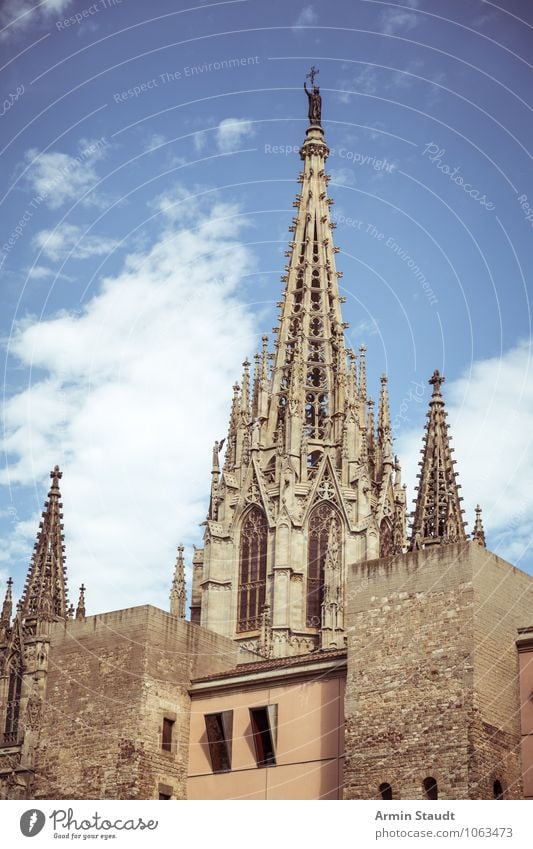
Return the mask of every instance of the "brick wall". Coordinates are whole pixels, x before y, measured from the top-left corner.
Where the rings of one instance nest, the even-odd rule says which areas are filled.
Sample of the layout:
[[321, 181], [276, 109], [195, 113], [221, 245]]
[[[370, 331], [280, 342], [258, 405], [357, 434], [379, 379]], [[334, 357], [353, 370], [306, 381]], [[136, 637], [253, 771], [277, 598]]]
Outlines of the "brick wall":
[[349, 571], [347, 595], [348, 664], [346, 700], [346, 747], [345, 798], [378, 798], [380, 782], [392, 784], [394, 798], [424, 798], [422, 782], [429, 775], [438, 781], [440, 799], [491, 798], [495, 767], [502, 764], [509, 797], [519, 798], [521, 792], [517, 754], [519, 741], [517, 660], [514, 645], [517, 625], [523, 623], [527, 605], [531, 606], [532, 579], [473, 543], [433, 548], [352, 566]]
[[[113, 612], [53, 626], [48, 677], [39, 741], [35, 754], [35, 798], [129, 798], [158, 798], [159, 784], [171, 786], [173, 798], [185, 798], [190, 706], [188, 688], [191, 676], [208, 674], [232, 668], [237, 660], [237, 647], [230, 641], [153, 607], [145, 606]], [[164, 752], [161, 747], [163, 716], [174, 720], [172, 752]]]
[[470, 798], [491, 798], [495, 778], [502, 782], [506, 798], [523, 798], [522, 771], [520, 752], [520, 712], [519, 667], [516, 645], [518, 628], [529, 622], [533, 605], [533, 581], [531, 577], [479, 546], [473, 546], [471, 552], [475, 600], [474, 623], [475, 644], [474, 649], [474, 696], [475, 718], [470, 731], [470, 746], [472, 754], [470, 765]]

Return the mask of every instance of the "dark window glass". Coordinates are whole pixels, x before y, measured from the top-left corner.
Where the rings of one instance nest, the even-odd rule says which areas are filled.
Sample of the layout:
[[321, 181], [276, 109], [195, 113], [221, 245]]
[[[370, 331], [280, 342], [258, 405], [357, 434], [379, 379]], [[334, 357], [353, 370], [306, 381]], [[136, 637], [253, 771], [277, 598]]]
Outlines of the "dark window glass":
[[172, 741], [174, 721], [164, 717], [163, 721], [162, 744], [162, 750], [170, 752], [172, 749]]
[[167, 794], [159, 792], [159, 800], [170, 800], [171, 798], [171, 796]]
[[274, 731], [271, 720], [274, 706], [271, 706], [270, 713], [268, 707], [250, 709], [252, 732], [254, 741], [257, 765], [261, 767], [275, 765]]
[[424, 779], [423, 785], [427, 799], [432, 800], [438, 800], [438, 788], [437, 781], [432, 777], [428, 777]]
[[233, 718], [233, 711], [225, 711], [220, 713], [209, 714], [205, 716], [205, 722], [212, 769], [214, 773], [230, 771], [231, 767], [232, 730]]

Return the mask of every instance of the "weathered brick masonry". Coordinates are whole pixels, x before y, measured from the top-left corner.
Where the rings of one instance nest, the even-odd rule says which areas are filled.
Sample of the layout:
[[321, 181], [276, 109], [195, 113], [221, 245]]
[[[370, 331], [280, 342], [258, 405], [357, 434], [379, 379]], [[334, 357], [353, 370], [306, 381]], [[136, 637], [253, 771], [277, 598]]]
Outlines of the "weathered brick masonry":
[[347, 590], [348, 662], [346, 701], [346, 747], [345, 798], [379, 798], [379, 784], [390, 783], [395, 798], [424, 798], [423, 781], [427, 776], [436, 779], [441, 799], [493, 798], [493, 780], [502, 780], [508, 798], [521, 798], [519, 703], [517, 658], [515, 643], [518, 624], [529, 620], [533, 599], [532, 579], [475, 543], [460, 543], [358, 564], [349, 569]]
[[[172, 788], [172, 798], [185, 798], [190, 706], [188, 691], [191, 677], [232, 668], [237, 663], [238, 647], [233, 642], [148, 605], [52, 625], [50, 661], [39, 741], [35, 754], [35, 798], [132, 799], [158, 798], [160, 784]], [[161, 740], [163, 716], [174, 720], [172, 752], [162, 751]]]

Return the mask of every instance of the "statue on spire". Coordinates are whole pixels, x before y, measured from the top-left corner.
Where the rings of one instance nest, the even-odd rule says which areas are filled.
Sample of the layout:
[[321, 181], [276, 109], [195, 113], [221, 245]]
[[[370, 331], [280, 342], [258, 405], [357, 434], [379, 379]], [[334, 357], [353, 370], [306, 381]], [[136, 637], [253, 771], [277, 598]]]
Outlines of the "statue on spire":
[[307, 95], [309, 104], [308, 116], [310, 125], [321, 126], [321, 106], [322, 104], [319, 87], [315, 85], [314, 81], [316, 76], [319, 72], [313, 65], [310, 70], [310, 72], [306, 75], [306, 79], [310, 79], [311, 84], [313, 88], [309, 90], [305, 81], [304, 82], [304, 89]]

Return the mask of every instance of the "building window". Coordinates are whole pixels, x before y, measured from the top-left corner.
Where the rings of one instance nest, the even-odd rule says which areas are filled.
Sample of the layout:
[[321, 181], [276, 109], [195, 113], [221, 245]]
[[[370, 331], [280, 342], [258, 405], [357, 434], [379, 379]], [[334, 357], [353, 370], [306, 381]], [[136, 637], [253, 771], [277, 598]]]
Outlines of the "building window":
[[438, 800], [438, 785], [436, 779], [432, 777], [426, 777], [424, 780], [423, 785], [425, 793], [427, 799], [432, 800]]
[[328, 544], [329, 535], [332, 521], [336, 516], [334, 509], [328, 502], [322, 502], [312, 512], [309, 520], [308, 533], [308, 562], [307, 585], [306, 614], [306, 623], [308, 627], [321, 627], [321, 609], [323, 600], [324, 584], [324, 567]]
[[261, 623], [261, 616], [266, 596], [267, 548], [268, 524], [264, 514], [258, 507], [252, 507], [247, 514], [242, 525], [240, 548], [240, 568], [238, 598], [238, 612], [237, 631], [242, 632], [259, 630]]
[[171, 796], [167, 794], [163, 793], [160, 792], [158, 796], [159, 800], [170, 800], [171, 798]]
[[163, 720], [162, 739], [162, 751], [172, 752], [172, 747], [174, 721], [165, 717]]
[[386, 782], [379, 785], [379, 791], [382, 799], [387, 800], [392, 800], [393, 798], [392, 788], [390, 784]]
[[232, 738], [233, 716], [233, 711], [230, 710], [222, 712], [205, 715], [205, 723], [212, 769], [213, 773], [226, 772], [231, 770]]
[[500, 800], [504, 799], [504, 793], [502, 784], [499, 780], [495, 780], [493, 784], [493, 795], [494, 799]]
[[173, 790], [172, 786], [161, 783], [158, 786], [158, 800], [172, 800]]
[[275, 753], [275, 742], [277, 726], [277, 705], [269, 705], [271, 706], [250, 709], [250, 714], [252, 733], [254, 743], [257, 766], [260, 767], [272, 766], [276, 764]]
[[12, 664], [9, 678], [7, 703], [6, 708], [6, 717], [4, 731], [4, 743], [15, 743], [18, 738], [20, 709], [20, 702], [22, 686], [23, 672], [22, 662], [20, 658], [15, 660]]

